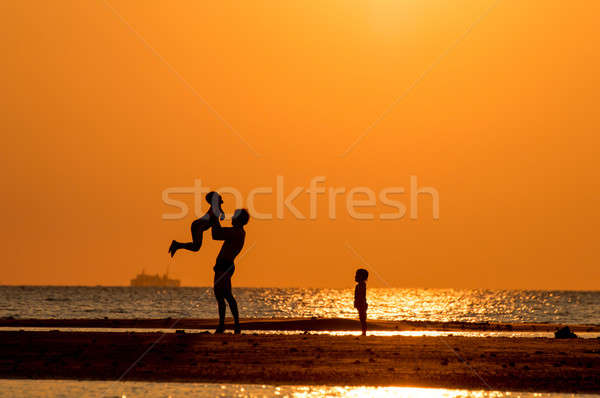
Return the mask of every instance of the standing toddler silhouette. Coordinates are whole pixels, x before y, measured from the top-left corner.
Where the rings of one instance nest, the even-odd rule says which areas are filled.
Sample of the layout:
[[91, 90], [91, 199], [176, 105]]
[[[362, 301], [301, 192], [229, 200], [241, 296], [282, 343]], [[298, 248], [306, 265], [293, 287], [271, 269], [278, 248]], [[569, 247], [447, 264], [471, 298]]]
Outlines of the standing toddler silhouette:
[[357, 283], [355, 289], [354, 306], [358, 311], [362, 329], [362, 335], [366, 337], [367, 325], [366, 321], [367, 317], [367, 311], [368, 305], [366, 299], [366, 282], [368, 278], [368, 270], [360, 268], [356, 272], [355, 276], [355, 280]]

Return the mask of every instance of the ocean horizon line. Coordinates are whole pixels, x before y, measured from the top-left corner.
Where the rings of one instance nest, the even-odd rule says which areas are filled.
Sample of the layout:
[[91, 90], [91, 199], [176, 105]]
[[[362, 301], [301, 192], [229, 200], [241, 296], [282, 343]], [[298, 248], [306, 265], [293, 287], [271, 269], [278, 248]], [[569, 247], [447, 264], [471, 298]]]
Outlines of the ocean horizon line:
[[[600, 289], [593, 290], [589, 289], [555, 288], [547, 288], [523, 287], [519, 288], [471, 287], [446, 287], [430, 286], [426, 287], [422, 286], [369, 286], [369, 290], [407, 289], [430, 290], [451, 290], [458, 291], [462, 290], [475, 291], [533, 291], [556, 292], [562, 292], [595, 293], [600, 292]], [[74, 287], [87, 288], [101, 287], [118, 288], [167, 288], [171, 289], [192, 288], [213, 288], [213, 286], [207, 285], [183, 285], [176, 287], [152, 286], [139, 286], [103, 284], [90, 285], [82, 284], [0, 284], [0, 287], [59, 287], [70, 288]], [[254, 286], [238, 285], [233, 289], [321, 289], [340, 290], [353, 289], [355, 285], [349, 286], [268, 286]]]

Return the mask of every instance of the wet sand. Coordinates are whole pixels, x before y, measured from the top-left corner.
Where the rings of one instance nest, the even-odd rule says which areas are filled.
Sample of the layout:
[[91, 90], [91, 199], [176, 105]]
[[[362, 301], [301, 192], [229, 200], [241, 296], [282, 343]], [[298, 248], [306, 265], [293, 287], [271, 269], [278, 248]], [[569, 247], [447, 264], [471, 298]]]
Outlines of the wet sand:
[[[161, 319], [36, 319], [0, 318], [0, 327], [49, 327], [106, 328], [135, 328], [152, 329], [169, 328], [192, 329], [215, 329], [217, 324], [215, 319], [173, 319], [169, 318]], [[369, 330], [376, 331], [400, 331], [423, 330], [456, 331], [521, 331], [552, 332], [563, 325], [543, 323], [492, 323], [409, 321], [369, 321]], [[242, 325], [245, 330], [314, 331], [328, 331], [361, 330], [360, 323], [353, 319], [327, 318], [279, 318], [277, 319], [254, 319], [242, 320]], [[568, 326], [575, 332], [600, 332], [600, 325], [570, 325]]]
[[207, 333], [168, 334], [123, 332], [0, 332], [0, 378], [52, 378], [118, 380], [123, 375], [123, 380], [211, 382], [277, 384], [383, 385], [551, 392], [600, 392], [600, 339], [581, 339], [561, 340], [542, 338], [404, 337], [366, 337], [319, 335], [251, 335], [214, 335]]

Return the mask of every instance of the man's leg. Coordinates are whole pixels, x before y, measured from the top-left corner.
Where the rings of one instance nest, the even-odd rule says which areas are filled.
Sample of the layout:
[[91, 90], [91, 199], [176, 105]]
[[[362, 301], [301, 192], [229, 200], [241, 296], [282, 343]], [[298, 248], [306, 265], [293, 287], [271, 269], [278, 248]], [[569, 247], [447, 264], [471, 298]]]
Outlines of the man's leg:
[[231, 277], [232, 275], [231, 273], [227, 273], [227, 276], [223, 279], [227, 279], [224, 285], [225, 294], [225, 298], [229, 305], [232, 315], [234, 319], [234, 330], [236, 334], [240, 333], [239, 315], [237, 303], [232, 293]]
[[228, 278], [221, 272], [215, 272], [214, 283], [214, 293], [218, 304], [219, 324], [216, 330], [216, 333], [223, 333], [224, 329], [225, 315], [226, 314], [225, 291], [223, 284], [223, 280]]
[[225, 297], [229, 305], [232, 315], [234, 319], [234, 330], [236, 334], [240, 333], [240, 329], [239, 316], [238, 310], [237, 303], [233, 295], [230, 295]]

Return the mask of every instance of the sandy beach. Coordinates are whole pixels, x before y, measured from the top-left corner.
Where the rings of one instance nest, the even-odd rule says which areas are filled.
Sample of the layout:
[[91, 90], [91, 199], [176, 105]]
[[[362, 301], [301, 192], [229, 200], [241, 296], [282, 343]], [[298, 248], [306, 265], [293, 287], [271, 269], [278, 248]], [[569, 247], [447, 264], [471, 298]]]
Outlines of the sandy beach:
[[443, 337], [368, 337], [298, 334], [292, 335], [272, 334], [214, 335], [207, 333], [87, 332], [64, 332], [2, 331], [0, 335], [0, 378], [42, 378], [118, 380], [169, 381], [187, 381], [286, 384], [383, 385], [549, 392], [600, 392], [600, 339], [503, 338]]

